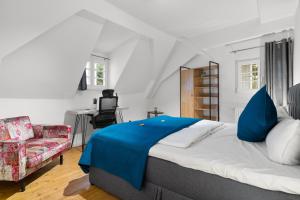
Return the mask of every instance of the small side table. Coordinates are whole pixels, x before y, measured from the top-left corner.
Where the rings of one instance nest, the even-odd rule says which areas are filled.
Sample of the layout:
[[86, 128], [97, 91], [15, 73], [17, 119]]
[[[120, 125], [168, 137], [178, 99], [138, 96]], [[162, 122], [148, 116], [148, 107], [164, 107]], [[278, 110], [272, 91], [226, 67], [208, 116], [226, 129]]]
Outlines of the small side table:
[[119, 123], [123, 123], [124, 122], [123, 111], [124, 110], [130, 109], [128, 108], [130, 107], [117, 107], [116, 110], [117, 113], [120, 121], [117, 123], [121, 122]]
[[159, 115], [164, 114], [164, 112], [158, 111], [148, 111], [147, 113], [147, 117], [148, 119], [152, 116], [150, 115], [154, 115], [156, 117]]

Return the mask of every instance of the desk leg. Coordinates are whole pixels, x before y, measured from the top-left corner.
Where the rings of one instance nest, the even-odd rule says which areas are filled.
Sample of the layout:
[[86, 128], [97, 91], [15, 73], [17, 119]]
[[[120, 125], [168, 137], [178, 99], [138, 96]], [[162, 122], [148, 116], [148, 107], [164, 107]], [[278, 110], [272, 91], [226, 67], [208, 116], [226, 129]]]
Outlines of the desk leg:
[[80, 119], [80, 116], [78, 115], [76, 115], [75, 121], [74, 128], [72, 136], [72, 140], [71, 147], [73, 146], [74, 141], [77, 131]]
[[121, 110], [119, 110], [119, 112], [120, 122], [123, 123], [124, 121], [123, 115]]
[[83, 142], [84, 146], [83, 144], [83, 150], [84, 150], [86, 138], [87, 133], [88, 119], [88, 115], [84, 115], [84, 127], [85, 125], [84, 130], [84, 144]]
[[81, 121], [81, 125], [82, 139], [82, 152], [84, 150], [85, 140], [85, 115], [80, 115]]

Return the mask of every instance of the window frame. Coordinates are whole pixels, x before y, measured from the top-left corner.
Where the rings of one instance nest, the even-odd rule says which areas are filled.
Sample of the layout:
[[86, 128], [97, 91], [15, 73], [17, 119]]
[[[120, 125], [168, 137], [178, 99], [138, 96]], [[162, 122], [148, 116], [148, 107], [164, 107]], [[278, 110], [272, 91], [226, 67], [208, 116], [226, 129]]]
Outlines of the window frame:
[[[235, 66], [236, 64], [236, 93], [253, 93], [257, 92], [260, 88], [261, 84], [261, 67], [260, 63], [261, 59], [258, 57], [254, 58], [250, 58], [248, 59], [236, 60]], [[242, 79], [241, 72], [241, 66], [248, 64], [257, 64], [258, 68], [258, 88], [256, 89], [246, 89], [241, 87], [241, 77]]]
[[[90, 90], [100, 90], [107, 89], [108, 87], [108, 73], [109, 63], [107, 59], [104, 59], [96, 57], [91, 57], [88, 62], [87, 61], [85, 67], [87, 78], [87, 89]], [[104, 64], [104, 68], [103, 79], [104, 84], [102, 85], [97, 85], [96, 86], [95, 81], [97, 81], [96, 77], [97, 70], [95, 69], [95, 65], [97, 64]], [[87, 72], [88, 68], [87, 67], [88, 63], [90, 63], [90, 73]], [[90, 80], [90, 84], [88, 84], [89, 82]]]

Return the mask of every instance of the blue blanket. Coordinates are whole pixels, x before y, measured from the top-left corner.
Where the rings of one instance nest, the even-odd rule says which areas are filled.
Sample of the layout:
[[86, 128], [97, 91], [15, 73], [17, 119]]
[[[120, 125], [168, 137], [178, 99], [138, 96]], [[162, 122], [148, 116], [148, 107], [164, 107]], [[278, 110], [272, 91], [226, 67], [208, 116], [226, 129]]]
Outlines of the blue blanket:
[[131, 184], [137, 189], [141, 189], [149, 150], [154, 145], [161, 139], [173, 133], [191, 125], [199, 121], [199, 119], [189, 118], [178, 118], [167, 116], [161, 116], [159, 117], [126, 123], [116, 124], [100, 130], [96, 130], [87, 145], [85, 150], [82, 155], [79, 164], [85, 173], [89, 173], [89, 167], [92, 166], [104, 170], [125, 180]]

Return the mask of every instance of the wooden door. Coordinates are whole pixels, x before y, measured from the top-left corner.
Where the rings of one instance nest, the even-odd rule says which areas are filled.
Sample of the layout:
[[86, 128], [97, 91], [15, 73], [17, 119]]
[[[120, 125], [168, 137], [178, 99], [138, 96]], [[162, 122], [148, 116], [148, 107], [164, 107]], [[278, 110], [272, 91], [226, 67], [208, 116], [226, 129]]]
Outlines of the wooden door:
[[194, 77], [192, 69], [181, 69], [180, 72], [180, 107], [181, 117], [194, 117], [194, 82], [193, 77]]

